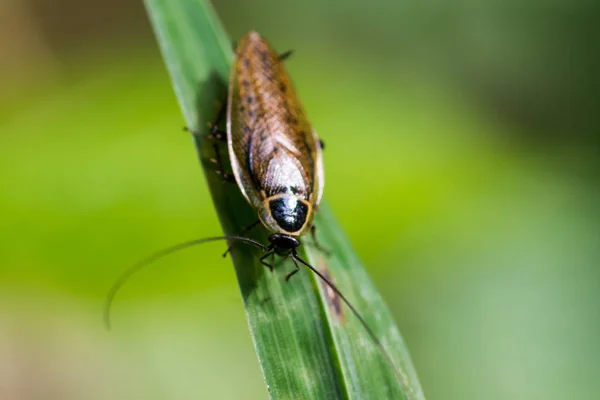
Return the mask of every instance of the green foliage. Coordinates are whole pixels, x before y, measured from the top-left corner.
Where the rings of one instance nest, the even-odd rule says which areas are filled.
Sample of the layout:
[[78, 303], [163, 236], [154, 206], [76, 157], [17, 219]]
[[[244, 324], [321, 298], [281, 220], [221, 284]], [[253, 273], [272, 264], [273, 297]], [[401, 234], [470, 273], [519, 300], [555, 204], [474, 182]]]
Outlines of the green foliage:
[[[304, 239], [303, 254], [317, 269], [328, 275], [362, 314], [393, 360], [392, 365], [346, 306], [338, 304], [340, 299], [332, 294], [314, 274], [304, 270], [287, 284], [282, 277], [294, 267], [290, 260], [278, 260], [274, 274], [270, 274], [258, 261], [259, 251], [249, 246], [237, 245], [231, 252], [254, 343], [271, 398], [330, 399], [424, 399], [407, 351], [390, 313], [324, 201], [315, 222], [319, 229], [319, 241], [333, 253], [327, 257]], [[187, 124], [195, 131], [206, 133], [206, 125], [214, 118], [219, 103], [224, 100], [230, 62], [232, 58], [231, 43], [211, 8], [202, 0], [147, 0], [146, 5]], [[223, 182], [204, 161], [213, 156], [213, 145], [199, 136], [193, 136], [199, 156], [205, 166], [206, 177], [224, 232], [230, 235], [239, 234], [242, 229], [256, 219], [256, 214], [247, 204], [236, 186]], [[267, 233], [262, 227], [250, 236], [265, 243]]]

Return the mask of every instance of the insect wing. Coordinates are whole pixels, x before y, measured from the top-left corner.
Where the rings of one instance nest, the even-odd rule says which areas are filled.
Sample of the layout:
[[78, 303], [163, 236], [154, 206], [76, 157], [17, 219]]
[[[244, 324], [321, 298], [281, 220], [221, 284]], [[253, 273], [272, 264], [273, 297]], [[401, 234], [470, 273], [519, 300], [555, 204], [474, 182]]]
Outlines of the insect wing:
[[[227, 120], [227, 144], [233, 173], [237, 183], [242, 193], [249, 203], [257, 208], [262, 200], [253, 181], [249, 171], [245, 149], [250, 145], [251, 133], [243, 121], [243, 117], [240, 112], [241, 101], [237, 75], [237, 62], [234, 62], [231, 71], [228, 91]], [[239, 153], [243, 157], [238, 157]]]
[[258, 207], [264, 198], [287, 192], [291, 192], [310, 201], [314, 204], [318, 204], [322, 193], [323, 183], [323, 169], [318, 138], [311, 128], [288, 75], [278, 55], [258, 34], [251, 32], [242, 39], [236, 51], [236, 59], [231, 72], [229, 88], [227, 122], [228, 144], [232, 167], [237, 182], [245, 197], [254, 207]]

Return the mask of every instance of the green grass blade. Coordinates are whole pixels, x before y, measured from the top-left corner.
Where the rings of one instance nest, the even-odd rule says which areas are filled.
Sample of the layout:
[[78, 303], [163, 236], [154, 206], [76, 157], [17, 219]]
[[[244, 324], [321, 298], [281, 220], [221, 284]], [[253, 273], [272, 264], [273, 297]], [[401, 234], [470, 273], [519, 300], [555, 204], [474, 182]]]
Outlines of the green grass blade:
[[[348, 308], [339, 302], [315, 275], [304, 269], [287, 283], [282, 277], [294, 268], [291, 260], [278, 259], [273, 275], [258, 260], [260, 250], [244, 245], [235, 245], [232, 257], [244, 302], [250, 329], [270, 397], [276, 399], [396, 399], [420, 400], [424, 398], [407, 351], [390, 313], [327, 206], [323, 204], [315, 222], [319, 229], [319, 241], [333, 253], [327, 257], [304, 240], [302, 256], [333, 280], [364, 317], [388, 351], [396, 367], [395, 371]], [[225, 99], [229, 68], [233, 54], [230, 41], [210, 5], [202, 0], [145, 0], [146, 6], [187, 125], [197, 131], [206, 133], [206, 126], [215, 116], [219, 103]], [[235, 235], [257, 218], [255, 213], [245, 201], [236, 185], [223, 182], [205, 161], [214, 156], [212, 142], [193, 137], [199, 156], [204, 166], [205, 175], [225, 234]], [[249, 236], [266, 244], [267, 232], [261, 227]]]

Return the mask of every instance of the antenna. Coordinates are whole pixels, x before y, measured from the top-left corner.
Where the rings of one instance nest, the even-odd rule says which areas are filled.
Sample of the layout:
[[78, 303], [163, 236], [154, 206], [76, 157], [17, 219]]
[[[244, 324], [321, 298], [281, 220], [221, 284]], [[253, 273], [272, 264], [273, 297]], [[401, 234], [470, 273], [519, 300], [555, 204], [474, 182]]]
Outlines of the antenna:
[[308, 268], [332, 289], [343, 301], [350, 309], [360, 322], [378, 348], [391, 366], [400, 382], [403, 390], [409, 400], [412, 398], [412, 392], [406, 376], [396, 366], [393, 360], [385, 348], [372, 329], [361, 315], [350, 302], [332, 282], [314, 267], [299, 257], [295, 250], [291, 253], [291, 257], [297, 267], [296, 261], [298, 261]]
[[104, 322], [107, 330], [111, 330], [110, 315], [111, 306], [116, 295], [120, 289], [129, 279], [132, 275], [138, 272], [148, 265], [161, 258], [178, 251], [194, 246], [209, 242], [224, 240], [233, 240], [242, 242], [253, 245], [264, 251], [268, 251], [268, 247], [254, 240], [248, 238], [236, 236], [221, 236], [219, 237], [212, 237], [184, 242], [164, 249], [153, 254], [134, 265], [125, 271], [112, 286], [106, 298], [104, 309]]

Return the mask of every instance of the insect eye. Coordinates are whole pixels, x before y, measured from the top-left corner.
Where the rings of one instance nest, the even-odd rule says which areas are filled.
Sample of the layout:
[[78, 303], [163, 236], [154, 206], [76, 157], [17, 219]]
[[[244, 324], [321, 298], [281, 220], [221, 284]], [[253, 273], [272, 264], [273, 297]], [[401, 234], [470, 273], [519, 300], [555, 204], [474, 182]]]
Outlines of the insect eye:
[[292, 196], [282, 196], [269, 202], [269, 206], [273, 218], [282, 229], [288, 232], [296, 232], [303, 228], [306, 221], [308, 213], [308, 206], [294, 197]]

